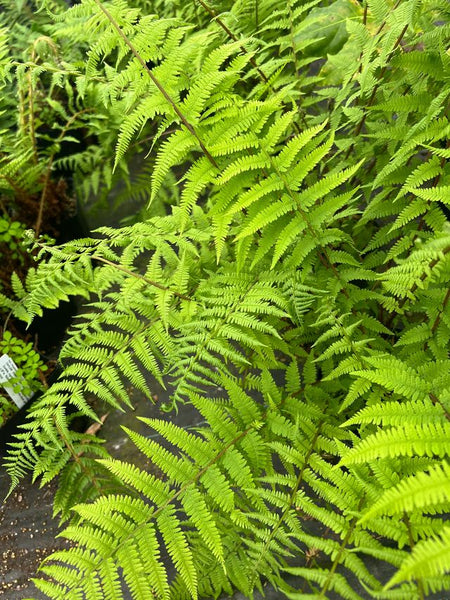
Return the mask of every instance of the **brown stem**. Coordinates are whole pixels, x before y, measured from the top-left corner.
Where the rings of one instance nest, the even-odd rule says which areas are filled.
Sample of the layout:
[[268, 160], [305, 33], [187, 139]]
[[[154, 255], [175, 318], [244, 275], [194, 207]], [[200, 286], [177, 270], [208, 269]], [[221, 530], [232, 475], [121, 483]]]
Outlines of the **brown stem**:
[[[439, 261], [441, 259], [438, 257], [434, 259], [429, 263], [428, 267], [430, 271], [434, 268]], [[399, 305], [400, 310], [404, 305], [407, 299], [407, 295], [400, 301]], [[413, 295], [415, 291], [416, 291], [418, 287], [418, 283], [414, 283], [410, 291]], [[424, 271], [421, 276], [420, 279], [421, 282], [425, 280], [428, 274], [428, 273]], [[448, 246], [441, 251], [445, 255], [449, 253], [450, 251], [450, 246]]]
[[[367, 24], [368, 7], [368, 3], [367, 0], [366, 1], [364, 5], [363, 20], [363, 25], [366, 26]], [[362, 71], [362, 65], [363, 51], [361, 51], [358, 61], [359, 63], [358, 71], [356, 72], [361, 73]], [[355, 104], [358, 105], [358, 99]]]
[[[442, 156], [440, 163], [440, 171], [434, 178], [430, 187], [433, 188], [437, 186], [439, 182], [443, 172], [446, 162], [446, 158]], [[418, 231], [422, 230], [425, 224], [425, 215], [428, 213], [425, 213], [420, 219], [418, 226]], [[433, 154], [429, 151], [426, 158], [425, 157], [424, 162], [428, 161], [431, 155]], [[416, 233], [411, 242], [412, 246], [415, 240], [418, 236]], [[446, 149], [450, 148], [450, 138], [446, 144]], [[431, 202], [429, 199], [426, 203], [427, 208], [430, 206]]]
[[[320, 592], [320, 596], [318, 596], [318, 600], [327, 600], [325, 595], [328, 591], [332, 581], [333, 576], [341, 560], [342, 555], [345, 549], [349, 542], [358, 521], [358, 516], [354, 516], [349, 525], [348, 530], [340, 546], [335, 559], [328, 573], [327, 578]], [[364, 501], [364, 496], [362, 496], [359, 502], [358, 507], [358, 511], [360, 510]]]
[[144, 60], [132, 43], [128, 37], [119, 26], [111, 14], [103, 5], [100, 0], [93, 0], [110, 22], [113, 27], [131, 51], [153, 83], [161, 93], [166, 100], [171, 106], [185, 127], [196, 139], [205, 156], [214, 167], [219, 168], [215, 160], [209, 152], [193, 126], [188, 121], [176, 103], [149, 68]]
[[[387, 70], [389, 63], [392, 58], [395, 51], [399, 45], [405, 34], [408, 28], [408, 24], [406, 24], [402, 30], [395, 43], [391, 51], [388, 56], [385, 64], [381, 70], [378, 77], [379, 81], [374, 87], [371, 95], [367, 104], [367, 106], [371, 106], [374, 100], [382, 80]], [[361, 129], [359, 126], [359, 131], [354, 133], [357, 135]]]
[[431, 331], [434, 335], [440, 322], [441, 317], [444, 311], [450, 297], [450, 287], [447, 291], [443, 304], [443, 305], [436, 318], [432, 326]]
[[77, 454], [71, 444], [62, 430], [56, 418], [53, 419], [55, 426], [67, 449], [71, 455], [73, 459], [77, 464], [81, 471], [85, 473], [92, 483], [96, 490], [99, 495], [102, 495], [101, 487], [94, 474], [89, 471], [80, 457], [80, 454]]
[[[239, 39], [220, 18], [215, 11], [202, 0], [193, 0], [200, 4], [233, 41], [239, 43]], [[269, 80], [259, 67], [255, 59], [251, 55], [248, 62], [253, 66], [264, 83], [268, 84]], [[240, 50], [245, 54], [249, 54], [246, 48], [241, 43]], [[300, 132], [299, 126], [294, 121], [293, 126], [296, 131]], [[296, 55], [294, 50], [294, 63], [296, 66]], [[303, 116], [301, 117], [306, 127], [306, 123]], [[269, 86], [271, 90], [274, 91], [273, 87]], [[295, 65], [295, 69], [297, 72], [297, 68]], [[294, 46], [293, 41], [292, 44]]]
[[[376, 32], [374, 37], [378, 36], [384, 28], [386, 25], [387, 21], [385, 19], [381, 24]], [[363, 19], [363, 24], [366, 25], [367, 23], [367, 15], [368, 7], [367, 2], [366, 2], [364, 10]], [[360, 66], [359, 64], [358, 72], [361, 73], [362, 71], [362, 63], [361, 63], [363, 55], [363, 52], [361, 52], [359, 58]], [[401, 1], [402, 0], [397, 0], [396, 4], [391, 9], [389, 14], [391, 14], [399, 5]], [[358, 99], [355, 104], [358, 105]]]
[[367, 1], [366, 1], [364, 6], [363, 17], [363, 25], [366, 26], [367, 22], [368, 6]]
[[292, 505], [294, 502], [298, 491], [303, 480], [304, 473], [309, 464], [309, 460], [315, 449], [315, 446], [320, 434], [323, 423], [323, 421], [319, 421], [318, 425], [310, 444], [307, 453], [302, 461], [302, 464], [294, 486], [290, 493], [288, 501], [276, 524], [268, 536], [262, 549], [261, 550], [257, 561], [253, 568], [254, 574], [252, 584], [253, 584], [257, 575], [257, 570], [262, 558], [266, 552], [278, 530], [281, 526], [287, 514], [291, 509]]
[[288, 2], [289, 18], [290, 38], [292, 49], [294, 64], [295, 74], [297, 77], [298, 73], [298, 66], [296, 53], [295, 42], [293, 27], [293, 21], [292, 8], [290, 0]]
[[24, 105], [25, 107], [25, 98], [22, 87], [20, 87], [19, 90], [19, 128], [25, 138], [26, 134], [26, 127], [25, 110]]
[[[333, 263], [330, 258], [326, 247], [322, 245], [318, 234], [312, 225], [306, 213], [297, 201], [296, 197], [286, 178], [273, 161], [273, 157], [260, 145], [260, 149], [263, 151], [270, 162], [273, 169], [283, 183], [285, 189], [292, 201], [297, 206], [297, 210], [304, 220], [307, 228], [311, 235], [317, 240], [319, 249], [318, 254], [319, 258], [324, 266], [328, 269], [331, 269], [332, 273], [341, 284], [341, 290], [348, 300], [349, 295], [341, 278]], [[264, 174], [267, 178], [267, 173]]]
[[[400, 44], [408, 28], [408, 24], [406, 24], [399, 35], [393, 47], [386, 60], [385, 64], [381, 70], [378, 76], [378, 81], [374, 87], [372, 91], [371, 95], [366, 105], [366, 108], [370, 107], [374, 101], [377, 92], [382, 82], [382, 80], [387, 70], [389, 63], [393, 56], [395, 51]], [[365, 113], [355, 128], [353, 136], [356, 137], [359, 135], [365, 123], [367, 116], [367, 112], [363, 112]], [[353, 142], [348, 149], [344, 159], [347, 159], [354, 147], [355, 143]]]
[[[215, 21], [227, 34], [234, 42], [239, 42], [238, 38], [228, 27], [220, 18], [215, 11], [202, 0], [196, 0], [210, 15]], [[258, 66], [254, 58], [250, 57], [250, 62], [256, 70], [261, 78], [265, 83], [268, 83], [268, 79], [266, 76]], [[244, 54], [248, 54], [248, 52], [244, 46], [240, 45], [240, 49]]]
[[16, 193], [16, 194], [20, 195], [26, 193], [23, 189], [19, 187], [11, 177], [4, 175], [0, 175], [0, 177], [6, 180], [7, 182]]
[[33, 94], [33, 90], [31, 77], [31, 73], [28, 69], [27, 75], [28, 85], [28, 94], [29, 116], [29, 129], [33, 152], [33, 159], [36, 164], [38, 162], [37, 147], [35, 130], [34, 107]]
[[[406, 526], [408, 534], [409, 543], [411, 550], [414, 548], [415, 544], [412, 532], [412, 528], [409, 516], [405, 513], [403, 520]], [[424, 592], [423, 583], [421, 579], [417, 579], [417, 584], [419, 595], [420, 600], [424, 600], [425, 596]]]
[[[130, 150], [139, 145], [144, 144], [153, 140], [157, 137], [157, 134], [153, 134], [146, 137], [140, 140], [137, 140], [130, 144], [129, 147]], [[176, 128], [172, 128], [165, 131], [160, 134], [160, 137], [166, 137], [177, 131], [177, 129]]]
[[171, 292], [171, 293], [180, 298], [191, 302], [191, 298], [170, 288], [159, 283], [149, 279], [124, 267], [119, 264], [113, 262], [98, 255], [94, 254], [90, 256], [93, 260], [97, 260], [104, 263], [114, 267], [118, 270], [123, 272], [132, 277], [139, 279], [152, 286], [162, 290]]
[[439, 400], [435, 394], [429, 392], [429, 396], [434, 405], [440, 406], [444, 413], [445, 418], [449, 421], [450, 421], [450, 415], [443, 403]]
[[[387, 22], [386, 18], [381, 24], [375, 34], [375, 36], [379, 35], [386, 25]], [[399, 3], [403, 0], [397, 0], [395, 4], [392, 8], [389, 14], [390, 14], [401, 4]]]
[[50, 178], [51, 170], [53, 163], [54, 155], [52, 155], [47, 166], [43, 187], [40, 199], [38, 214], [36, 221], [35, 227], [35, 231], [36, 237], [38, 237], [41, 229], [44, 209], [48, 188], [50, 182]]

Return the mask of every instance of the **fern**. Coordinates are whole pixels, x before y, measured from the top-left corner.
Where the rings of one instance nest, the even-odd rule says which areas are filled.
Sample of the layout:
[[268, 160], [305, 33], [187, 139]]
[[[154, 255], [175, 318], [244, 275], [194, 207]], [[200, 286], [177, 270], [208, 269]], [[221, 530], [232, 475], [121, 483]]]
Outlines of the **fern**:
[[[137, 157], [141, 166], [135, 180], [128, 180], [120, 201], [144, 199], [149, 207], [120, 227], [101, 227], [92, 237], [54, 247], [36, 238], [40, 261], [23, 285], [13, 285], [19, 297], [1, 302], [26, 322], [75, 295], [85, 304], [61, 351], [62, 376], [31, 408], [27, 420], [12, 444], [6, 463], [14, 485], [28, 470], [43, 484], [59, 476], [55, 510], [67, 524], [63, 533], [74, 547], [46, 558], [35, 586], [49, 598], [122, 598], [183, 598], [214, 597], [240, 589], [248, 598], [267, 581], [288, 598], [362, 598], [361, 586], [377, 599], [424, 599], [429, 592], [448, 593], [449, 419], [448, 343], [450, 338], [448, 195], [448, 5], [442, 2], [369, 0], [363, 7], [346, 0], [321, 2], [207, 2], [177, 3], [85, 0], [63, 12], [44, 2], [53, 20], [48, 30], [56, 40], [69, 39], [67, 65], [25, 64], [17, 71], [22, 80], [30, 68], [35, 85], [49, 73], [70, 91], [67, 105], [51, 96], [48, 105], [61, 127], [74, 115], [95, 134], [96, 146], [64, 160], [54, 152], [51, 164], [74, 170], [78, 193], [106, 192]], [[162, 441], [127, 430], [128, 436], [162, 476], [107, 455], [100, 440], [72, 431], [69, 408], [98, 421], [91, 396], [121, 411], [129, 409], [128, 383], [151, 397], [151, 377], [169, 389], [165, 410], [183, 410], [186, 403], [201, 415], [203, 426], [186, 431], [163, 415], [144, 422]], [[1, 166], [8, 177], [22, 168], [34, 147], [24, 154], [9, 153]], [[367, 561], [385, 561], [396, 571], [389, 582], [377, 580]]]

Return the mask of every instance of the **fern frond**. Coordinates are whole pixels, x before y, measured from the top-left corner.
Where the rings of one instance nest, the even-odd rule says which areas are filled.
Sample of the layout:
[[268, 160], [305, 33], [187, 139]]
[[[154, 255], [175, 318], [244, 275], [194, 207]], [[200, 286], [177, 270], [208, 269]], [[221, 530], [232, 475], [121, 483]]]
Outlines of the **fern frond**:
[[427, 511], [431, 510], [433, 506], [439, 506], [444, 505], [448, 502], [450, 494], [450, 470], [448, 465], [445, 461], [441, 464], [432, 466], [428, 472], [420, 472], [415, 475], [403, 480], [395, 487], [386, 491], [383, 495], [363, 516], [362, 521], [365, 521], [379, 515], [392, 515], [404, 512], [411, 512], [416, 509]]
[[421, 428], [411, 428], [397, 427], [368, 436], [342, 457], [342, 464], [357, 464], [381, 458], [400, 456], [410, 456], [446, 457], [448, 453], [448, 436], [450, 427], [445, 423], [424, 424]]
[[407, 558], [401, 566], [398, 572], [391, 578], [386, 587], [388, 589], [402, 581], [436, 576], [448, 571], [450, 545], [449, 538], [450, 534], [449, 527], [445, 526], [440, 535], [430, 539], [419, 542], [412, 551], [411, 556]]

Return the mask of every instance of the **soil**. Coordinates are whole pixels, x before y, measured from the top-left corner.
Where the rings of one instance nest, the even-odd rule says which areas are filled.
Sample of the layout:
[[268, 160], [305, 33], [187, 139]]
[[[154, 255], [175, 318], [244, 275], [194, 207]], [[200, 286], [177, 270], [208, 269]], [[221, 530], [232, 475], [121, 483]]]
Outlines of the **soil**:
[[[22, 600], [30, 595], [34, 595], [34, 587], [30, 580], [30, 576], [35, 576], [39, 565], [46, 556], [54, 551], [64, 549], [67, 545], [66, 541], [60, 538], [55, 538], [58, 532], [57, 521], [51, 517], [53, 496], [56, 489], [56, 485], [46, 486], [45, 490], [33, 485], [25, 479], [0, 509], [0, 598], [7, 600]], [[7, 491], [9, 482], [3, 469], [0, 473], [0, 493], [3, 498]]]

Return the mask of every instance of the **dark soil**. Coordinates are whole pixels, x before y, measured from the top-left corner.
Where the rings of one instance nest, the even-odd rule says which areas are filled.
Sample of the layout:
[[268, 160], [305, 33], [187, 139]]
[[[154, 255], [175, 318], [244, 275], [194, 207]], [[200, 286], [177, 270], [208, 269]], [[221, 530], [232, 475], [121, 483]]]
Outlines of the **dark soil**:
[[[56, 486], [47, 486], [43, 489], [39, 489], [37, 485], [32, 485], [28, 480], [24, 480], [0, 509], [0, 597], [6, 600], [22, 600], [30, 595], [36, 597], [30, 577], [35, 576], [40, 563], [48, 554], [67, 547], [66, 541], [61, 538], [56, 538], [58, 528], [56, 520], [52, 519], [52, 501]], [[8, 489], [9, 481], [3, 468], [0, 473], [0, 494], [3, 498]]]

